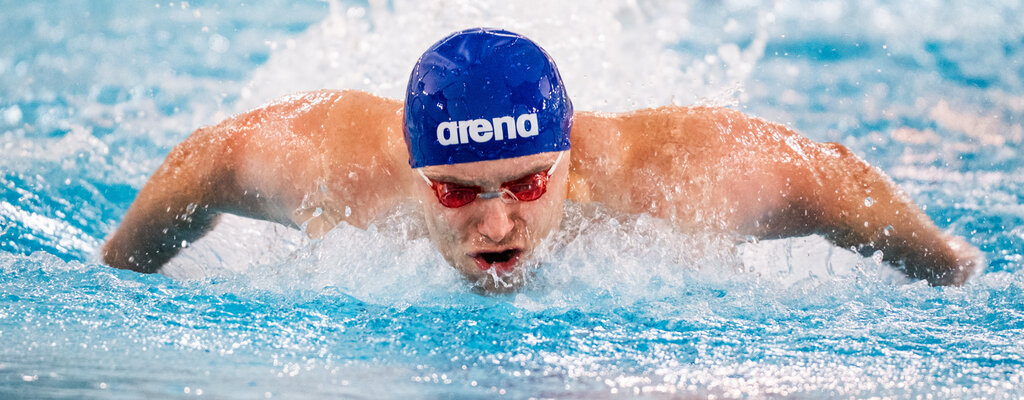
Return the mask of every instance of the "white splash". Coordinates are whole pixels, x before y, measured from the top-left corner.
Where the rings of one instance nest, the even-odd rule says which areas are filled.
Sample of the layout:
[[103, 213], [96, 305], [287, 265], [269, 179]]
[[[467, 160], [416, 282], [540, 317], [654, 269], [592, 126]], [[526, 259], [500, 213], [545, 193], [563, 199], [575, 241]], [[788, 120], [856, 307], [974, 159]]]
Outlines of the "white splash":
[[[579, 110], [618, 111], [671, 104], [689, 104], [702, 99], [732, 103], [763, 53], [772, 17], [772, 7], [760, 8], [747, 21], [717, 26], [710, 32], [689, 22], [690, 5], [672, 1], [595, 1], [583, 6], [576, 3], [535, 0], [522, 2], [461, 0], [441, 2], [400, 1], [370, 1], [368, 10], [358, 6], [344, 7], [333, 1], [330, 13], [324, 21], [296, 37], [281, 43], [271, 43], [272, 54], [268, 62], [253, 74], [251, 82], [244, 88], [239, 110], [251, 108], [292, 92], [325, 88], [366, 90], [386, 97], [401, 98], [411, 69], [419, 55], [434, 42], [455, 31], [478, 26], [503, 28], [526, 35], [546, 49], [558, 65], [571, 97]], [[682, 40], [707, 42], [709, 53], [695, 56], [677, 50]], [[750, 41], [742, 48], [734, 43], [718, 44], [722, 35], [747, 37]]]

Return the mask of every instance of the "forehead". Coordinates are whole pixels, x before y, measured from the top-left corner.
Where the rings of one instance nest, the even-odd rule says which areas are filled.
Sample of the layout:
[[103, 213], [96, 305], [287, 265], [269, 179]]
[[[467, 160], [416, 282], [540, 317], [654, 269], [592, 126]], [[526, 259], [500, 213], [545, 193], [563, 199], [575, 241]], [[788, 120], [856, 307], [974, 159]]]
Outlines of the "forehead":
[[423, 167], [422, 171], [429, 178], [441, 181], [470, 184], [495, 184], [519, 178], [525, 175], [545, 170], [551, 167], [557, 158], [559, 152], [551, 152], [507, 159], [482, 161], [449, 165], [442, 165]]

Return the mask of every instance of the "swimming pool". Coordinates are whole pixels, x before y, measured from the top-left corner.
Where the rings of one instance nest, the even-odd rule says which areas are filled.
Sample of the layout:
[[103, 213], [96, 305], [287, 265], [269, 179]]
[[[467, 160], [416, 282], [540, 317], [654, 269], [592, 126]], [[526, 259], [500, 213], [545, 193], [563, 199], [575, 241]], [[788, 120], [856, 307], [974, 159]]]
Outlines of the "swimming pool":
[[[1019, 397], [1024, 387], [1024, 178], [1022, 118], [1024, 114], [1024, 34], [1018, 2], [741, 2], [602, 1], [587, 4], [445, 2], [433, 5], [399, 0], [369, 3], [261, 2], [257, 5], [198, 1], [137, 4], [67, 1], [3, 5], [1, 30], [0, 77], [0, 397], [428, 398], [783, 397]], [[556, 59], [578, 110], [618, 111], [672, 103], [725, 104], [793, 127], [817, 141], [838, 141], [892, 176], [937, 223], [983, 249], [990, 266], [962, 288], [936, 288], [903, 279], [887, 267], [814, 238], [751, 243], [734, 251], [715, 237], [681, 235], [651, 217], [614, 215], [598, 207], [568, 206], [563, 245], [550, 245], [532, 281], [516, 295], [482, 296], [473, 292], [424, 239], [413, 208], [405, 206], [367, 232], [343, 225], [315, 243], [279, 226], [231, 218], [159, 275], [143, 275], [102, 266], [94, 254], [168, 150], [195, 128], [292, 92], [318, 88], [358, 88], [397, 98], [418, 53], [447, 32], [474, 25], [504, 26], [535, 38]]]

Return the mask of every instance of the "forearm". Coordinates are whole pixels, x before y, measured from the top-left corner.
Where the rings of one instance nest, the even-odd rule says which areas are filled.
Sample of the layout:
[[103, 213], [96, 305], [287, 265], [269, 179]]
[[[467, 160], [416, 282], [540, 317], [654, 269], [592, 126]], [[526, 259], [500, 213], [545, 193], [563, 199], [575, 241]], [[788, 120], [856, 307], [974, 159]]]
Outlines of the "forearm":
[[109, 266], [149, 273], [156, 272], [188, 243], [195, 241], [208, 231], [215, 223], [221, 207], [222, 194], [232, 187], [230, 163], [224, 156], [224, 141], [217, 138], [219, 132], [209, 129], [198, 131], [175, 148], [139, 193], [116, 231], [102, 247], [102, 258]]
[[861, 254], [867, 256], [880, 250], [883, 260], [892, 264], [912, 278], [925, 280], [934, 285], [962, 285], [980, 266], [982, 259], [978, 251], [961, 238], [942, 231], [914, 204], [893, 186], [873, 190], [873, 205], [856, 196], [836, 202], [851, 205], [847, 212], [822, 229], [821, 233], [840, 247], [857, 249]]
[[133, 207], [125, 217], [120, 227], [103, 246], [102, 255], [104, 262], [113, 267], [147, 273], [159, 272], [160, 267], [172, 258], [184, 247], [203, 236], [216, 222], [218, 214], [210, 211], [207, 206], [182, 205], [180, 201], [155, 201], [152, 205], [162, 205], [173, 203], [162, 210], [142, 210]]
[[819, 188], [817, 198], [823, 218], [817, 230], [840, 247], [852, 247], [867, 255], [877, 251], [882, 251], [883, 260], [896, 266], [912, 278], [923, 279], [934, 285], [960, 285], [978, 269], [983, 261], [978, 250], [960, 238], [941, 231], [920, 208], [909, 199], [895, 184], [879, 171], [839, 146], [836, 156], [824, 163], [823, 173], [827, 178], [823, 187]]
[[886, 232], [894, 232], [885, 237], [872, 240], [865, 240], [875, 233], [863, 234], [844, 235], [831, 238], [839, 245], [845, 245], [856, 248], [865, 256], [876, 251], [882, 251], [883, 260], [892, 264], [912, 278], [926, 280], [933, 285], [959, 285], [964, 283], [980, 266], [983, 261], [980, 252], [961, 238], [941, 232], [937, 227], [923, 225], [919, 228], [903, 227], [903, 234], [895, 234], [896, 228], [884, 227]]

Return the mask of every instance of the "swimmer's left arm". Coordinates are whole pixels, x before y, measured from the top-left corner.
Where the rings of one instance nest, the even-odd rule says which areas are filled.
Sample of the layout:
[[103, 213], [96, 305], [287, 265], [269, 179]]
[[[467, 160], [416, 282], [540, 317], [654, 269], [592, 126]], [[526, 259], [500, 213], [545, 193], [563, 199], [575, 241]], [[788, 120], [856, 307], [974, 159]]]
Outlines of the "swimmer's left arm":
[[839, 247], [856, 249], [865, 256], [881, 250], [884, 260], [893, 264], [912, 278], [924, 279], [933, 285], [960, 285], [985, 263], [979, 251], [963, 239], [940, 230], [922, 210], [880, 170], [871, 166], [843, 146], [835, 143], [810, 143], [805, 149], [811, 161], [810, 170], [802, 177], [791, 176], [793, 182], [803, 182], [790, 186], [788, 208], [766, 224], [769, 236], [790, 236], [814, 233], [823, 235]]
[[764, 238], [780, 238], [820, 234], [842, 248], [855, 248], [865, 256], [882, 250], [884, 259], [902, 269], [909, 276], [926, 280], [934, 285], [961, 284], [984, 263], [978, 251], [960, 238], [941, 231], [888, 177], [837, 143], [815, 143], [784, 127], [731, 110], [714, 107], [666, 107], [617, 115], [577, 113], [573, 133], [574, 182], [570, 198], [577, 201], [594, 201], [628, 213], [649, 213], [674, 220], [682, 229], [722, 229], [731, 234]]
[[[984, 264], [979, 251], [961, 238], [941, 231], [889, 178], [838, 143], [816, 143], [784, 127], [728, 109], [713, 107], [665, 107], [619, 115], [579, 114], [574, 129], [574, 171], [579, 177], [573, 199], [579, 201], [596, 201], [618, 210], [633, 213], [645, 212], [674, 220], [682, 229], [721, 229], [728, 233], [769, 239], [819, 234], [842, 248], [854, 248], [866, 256], [880, 250], [884, 258], [912, 278], [923, 279], [934, 285], [960, 285]], [[634, 185], [615, 185], [625, 181]]]

